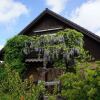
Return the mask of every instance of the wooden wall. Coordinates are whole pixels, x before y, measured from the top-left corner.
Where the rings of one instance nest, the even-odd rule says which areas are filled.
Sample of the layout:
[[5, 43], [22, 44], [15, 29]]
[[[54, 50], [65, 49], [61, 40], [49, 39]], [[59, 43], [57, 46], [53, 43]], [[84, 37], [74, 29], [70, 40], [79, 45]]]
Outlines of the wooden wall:
[[58, 78], [58, 77], [64, 73], [64, 69], [54, 68], [48, 68], [47, 71], [44, 71], [43, 68], [33, 68], [35, 67], [32, 68], [31, 66], [30, 71], [27, 72], [26, 77], [27, 78], [33, 78], [31, 79], [35, 82], [39, 80], [48, 81], [53, 81]]

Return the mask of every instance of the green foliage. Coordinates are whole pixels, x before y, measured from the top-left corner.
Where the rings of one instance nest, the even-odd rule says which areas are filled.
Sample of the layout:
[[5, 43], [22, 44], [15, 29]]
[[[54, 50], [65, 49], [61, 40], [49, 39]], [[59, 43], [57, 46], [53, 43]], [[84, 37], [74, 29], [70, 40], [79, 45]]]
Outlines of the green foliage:
[[4, 67], [4, 66], [5, 65], [0, 63], [0, 83], [2, 79], [3, 80], [6, 75]]
[[30, 40], [31, 38], [27, 36], [19, 35], [21, 36], [16, 36], [13, 38], [9, 40], [8, 41], [4, 49], [5, 49], [5, 53], [4, 58], [5, 63], [9, 64], [10, 65], [12, 69], [16, 69], [16, 72], [17, 70], [20, 74], [25, 68], [25, 64], [24, 61], [25, 55], [23, 53], [23, 49], [25, 46], [25, 42]]
[[20, 100], [21, 96], [22, 97], [26, 100], [38, 100], [40, 92], [42, 91], [43, 93], [44, 89], [44, 84], [42, 82], [39, 84], [35, 86], [32, 82], [32, 80], [27, 80], [23, 81], [21, 80], [19, 75], [18, 72], [14, 71], [16, 70], [11, 70], [9, 66], [7, 64], [5, 67], [5, 70], [7, 74], [7, 78], [3, 80], [2, 81], [0, 85], [0, 100]]
[[48, 100], [56, 100], [56, 96], [48, 96]]
[[[98, 67], [94, 70], [90, 69], [90, 64], [87, 63], [88, 59], [90, 59], [90, 56], [88, 52], [83, 49], [83, 35], [79, 32], [70, 29], [66, 29], [55, 34], [49, 35], [45, 35], [29, 37], [24, 35], [16, 36], [8, 41], [5, 47], [5, 55], [4, 59], [6, 64], [5, 63], [4, 67], [0, 67], [0, 99], [3, 100], [20, 100], [18, 99], [23, 98], [26, 100], [38, 100], [39, 96], [39, 94], [44, 92], [44, 85], [45, 84], [41, 83], [35, 86], [32, 82], [32, 80], [27, 80], [27, 79], [23, 81], [21, 80], [20, 76], [25, 69], [26, 69], [24, 61], [25, 61], [25, 57], [30, 54], [33, 53], [34, 58], [43, 58], [44, 62], [44, 68], [48, 62], [52, 64], [53, 64], [53, 66], [62, 68], [66, 67], [67, 69], [71, 69], [73, 64], [74, 64], [79, 61], [82, 63], [77, 63], [75, 67], [76, 67], [76, 73], [69, 73], [69, 72], [61, 76], [60, 79], [62, 84], [62, 88], [61, 95], [65, 97], [69, 100], [99, 100], [100, 98], [100, 94], [99, 96], [100, 90], [100, 68]], [[55, 85], [53, 96], [49, 96], [49, 100], [55, 100], [55, 99], [57, 95], [57, 88]], [[100, 61], [96, 62], [99, 67], [100, 65]]]
[[[98, 71], [99, 66], [98, 65], [97, 69], [94, 70], [90, 69], [89, 65], [88, 67], [85, 67], [87, 64], [82, 64], [81, 62], [80, 67], [81, 68], [77, 70], [76, 74], [74, 73], [67, 73], [61, 76], [60, 79], [62, 83], [62, 89], [61, 93], [63, 97], [64, 96], [67, 98], [65, 99], [72, 100], [99, 100], [100, 98], [100, 68]], [[83, 69], [81, 66], [83, 65], [84, 67]]]
[[58, 32], [57, 34], [60, 35], [64, 36], [65, 40], [66, 47], [71, 48], [76, 47], [80, 47], [78, 48], [83, 47], [83, 34], [82, 34], [79, 32], [75, 30], [71, 29], [66, 29], [66, 30]]
[[4, 61], [10, 65], [12, 69], [16, 69], [19, 73], [22, 73], [25, 68], [25, 62], [24, 64], [25, 56], [26, 56], [32, 53], [33, 53], [34, 58], [43, 58], [43, 65], [46, 66], [48, 62], [54, 66], [57, 67], [62, 67], [60, 68], [66, 67], [66, 69], [71, 68], [67, 66], [73, 66], [75, 64], [75, 60], [76, 58], [82, 60], [80, 59], [84, 59], [83, 58], [87, 60], [86, 58], [88, 58], [86, 53], [85, 52], [83, 48], [83, 35], [75, 30], [71, 29], [66, 29], [64, 30], [59, 32], [51, 35], [51, 34], [46, 35], [34, 36], [31, 37], [23, 35], [17, 36], [16, 36], [8, 41], [5, 47], [5, 55], [4, 59], [5, 57]]
[[[40, 58], [42, 57], [44, 60], [44, 65], [45, 67], [48, 62], [50, 62], [48, 63], [54, 64], [55, 67], [59, 67], [63, 68], [61, 67], [71, 66], [75, 64], [75, 60], [74, 59], [78, 58], [79, 54], [81, 54], [81, 59], [85, 57], [82, 56], [83, 49], [84, 51], [83, 46], [83, 35], [81, 33], [71, 29], [68, 29], [61, 31], [57, 33], [50, 35], [52, 34], [37, 36], [33, 36], [32, 39], [33, 37], [32, 41], [30, 41], [26, 43], [26, 47], [24, 49], [24, 53], [26, 54], [30, 54], [31, 52], [35, 52], [33, 53], [38, 55], [34, 57], [37, 58], [35, 57]], [[43, 56], [40, 56], [41, 55]]]

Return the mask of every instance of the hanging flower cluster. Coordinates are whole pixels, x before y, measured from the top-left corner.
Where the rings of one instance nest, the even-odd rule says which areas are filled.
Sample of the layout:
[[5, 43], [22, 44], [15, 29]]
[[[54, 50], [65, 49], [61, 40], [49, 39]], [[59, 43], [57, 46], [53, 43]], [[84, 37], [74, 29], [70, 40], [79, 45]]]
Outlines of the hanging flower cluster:
[[[53, 62], [56, 60], [57, 62], [57, 58], [59, 61], [59, 59], [63, 59], [63, 60], [68, 66], [68, 63], [72, 61], [74, 62], [74, 59], [79, 56], [80, 52], [80, 50], [83, 46], [83, 35], [80, 33], [74, 30], [69, 29], [62, 31], [61, 31], [55, 34], [44, 35], [38, 36], [33, 36], [33, 40], [27, 41], [25, 43], [25, 48], [23, 50], [24, 54], [28, 55], [32, 53], [33, 52], [35, 53], [31, 55], [33, 55], [37, 54], [37, 58], [41, 58], [42, 57], [44, 61], [44, 63]], [[42, 55], [41, 57], [39, 56]]]

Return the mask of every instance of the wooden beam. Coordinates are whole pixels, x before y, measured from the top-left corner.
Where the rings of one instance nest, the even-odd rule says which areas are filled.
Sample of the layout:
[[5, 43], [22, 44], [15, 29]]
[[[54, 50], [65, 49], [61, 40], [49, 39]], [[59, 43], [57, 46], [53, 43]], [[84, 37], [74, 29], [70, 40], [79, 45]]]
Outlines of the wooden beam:
[[62, 29], [64, 28], [60, 27], [58, 28], [54, 28], [50, 29], [40, 30], [32, 31], [35, 33], [45, 32], [49, 31], [53, 31]]

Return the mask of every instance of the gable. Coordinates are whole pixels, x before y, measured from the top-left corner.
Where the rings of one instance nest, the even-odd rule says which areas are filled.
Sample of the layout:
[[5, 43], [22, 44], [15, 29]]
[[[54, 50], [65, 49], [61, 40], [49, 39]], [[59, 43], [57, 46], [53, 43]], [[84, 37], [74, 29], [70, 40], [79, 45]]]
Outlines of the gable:
[[57, 32], [59, 30], [65, 29], [63, 28], [67, 25], [65, 23], [59, 20], [47, 13], [35, 23], [27, 30], [24, 32], [24, 35], [28, 35], [41, 34], [48, 33]]
[[38, 24], [37, 22], [33, 28], [33, 31], [43, 30], [52, 29], [59, 28], [63, 28], [64, 27], [64, 23], [60, 21], [52, 16], [51, 16], [48, 14], [46, 14], [42, 19], [38, 21]]
[[[43, 30], [50, 29], [51, 30], [57, 28], [55, 27], [59, 28], [58, 27], [65, 29], [63, 28], [69, 28], [74, 29], [86, 35], [100, 43], [100, 37], [91, 32], [84, 28], [80, 26], [65, 18], [46, 8], [46, 10], [44, 11], [34, 20], [26, 27], [18, 34], [21, 35], [19, 34], [28, 35], [33, 35], [34, 33], [34, 31]], [[47, 33], [49, 33], [48, 31]]]

